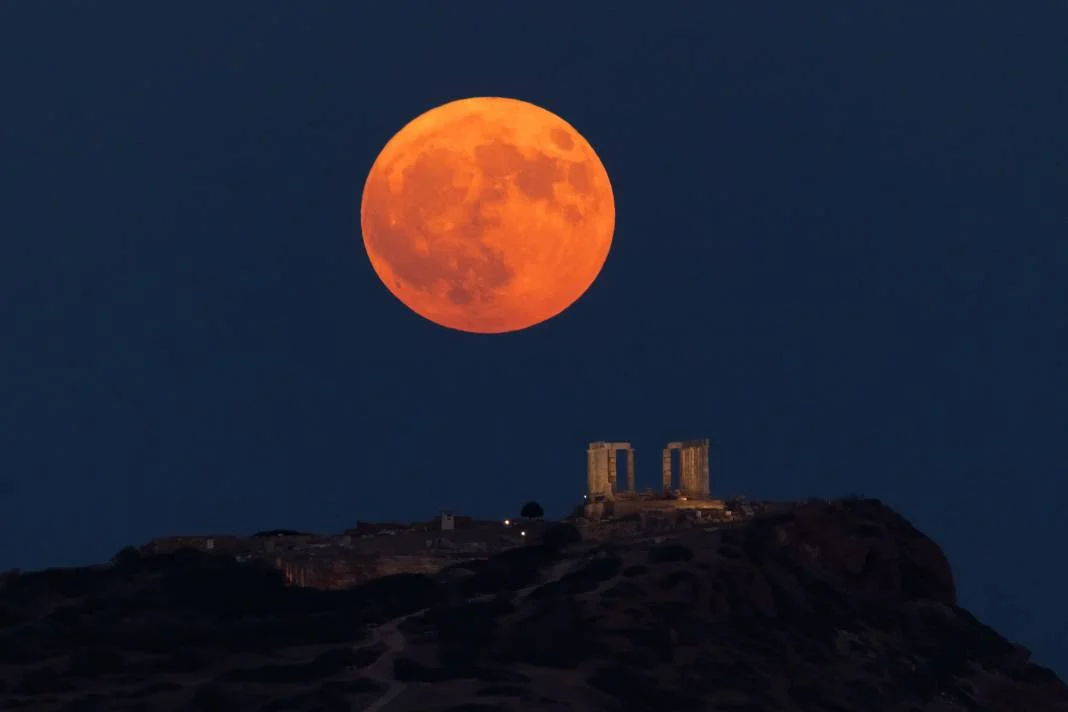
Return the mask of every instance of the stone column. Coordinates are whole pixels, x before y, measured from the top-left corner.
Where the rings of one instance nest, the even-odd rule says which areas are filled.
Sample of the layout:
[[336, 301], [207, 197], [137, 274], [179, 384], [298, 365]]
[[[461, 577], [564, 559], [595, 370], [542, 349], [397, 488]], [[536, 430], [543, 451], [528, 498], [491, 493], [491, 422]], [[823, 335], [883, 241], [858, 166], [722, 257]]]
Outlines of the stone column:
[[591, 499], [597, 496], [611, 497], [612, 490], [610, 486], [609, 473], [609, 451], [607, 446], [603, 441], [589, 444], [587, 452], [587, 470], [588, 495]]
[[707, 497], [710, 495], [710, 457], [708, 440], [704, 440], [702, 444], [699, 463], [700, 469], [700, 480], [699, 480], [703, 495]]
[[617, 489], [616, 485], [617, 481], [617, 452], [614, 445], [610, 445], [607, 449], [607, 486], [608, 492], [614, 494]]
[[671, 448], [664, 448], [662, 456], [662, 479], [663, 491], [666, 492], [670, 491], [672, 487], [671, 476]]
[[685, 441], [683, 445], [683, 469], [684, 486], [687, 496], [707, 496], [709, 492], [709, 451], [707, 439]]
[[691, 447], [689, 450], [689, 488], [690, 496], [698, 496], [702, 495], [700, 457], [701, 451], [701, 447]]
[[691, 451], [689, 447], [683, 446], [679, 448], [679, 489], [684, 496], [688, 496], [692, 491], [692, 464]]
[[635, 481], [635, 452], [633, 448], [627, 448], [627, 491], [632, 494], [636, 492]]
[[701, 439], [669, 444], [680, 449], [680, 489], [686, 497], [707, 497], [709, 493], [709, 448], [707, 439]]
[[587, 496], [592, 497], [598, 491], [597, 470], [597, 450], [590, 446], [587, 450]]

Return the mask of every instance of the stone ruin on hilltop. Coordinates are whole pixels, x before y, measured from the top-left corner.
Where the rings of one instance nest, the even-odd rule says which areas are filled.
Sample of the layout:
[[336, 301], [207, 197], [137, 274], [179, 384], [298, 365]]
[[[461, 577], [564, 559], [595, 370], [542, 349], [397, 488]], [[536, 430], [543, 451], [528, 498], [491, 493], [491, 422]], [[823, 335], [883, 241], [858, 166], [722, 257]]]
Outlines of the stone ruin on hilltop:
[[[639, 492], [635, 485], [635, 451], [629, 442], [598, 441], [590, 443], [587, 452], [587, 492], [582, 517], [591, 521], [651, 512], [691, 512], [698, 518], [706, 511], [722, 512], [727, 509], [724, 500], [711, 497], [710, 490], [709, 439], [696, 439], [668, 443], [663, 449], [661, 457], [662, 473], [660, 491], [648, 489]], [[626, 490], [617, 489], [619, 451], [626, 452]], [[673, 472], [676, 461], [678, 466], [677, 478]]]
[[[243, 560], [265, 561], [282, 571], [290, 584], [323, 588], [342, 588], [394, 573], [433, 573], [456, 562], [484, 557], [540, 539], [545, 522], [481, 521], [446, 512], [427, 522], [395, 523], [361, 523], [337, 535], [319, 535], [278, 529], [248, 537], [229, 535], [164, 537], [152, 540], [141, 549], [145, 554], [163, 554], [185, 548], [209, 551]], [[661, 489], [637, 491], [635, 480], [635, 451], [629, 442], [596, 441], [587, 447], [587, 493], [571, 519], [589, 540], [601, 540], [726, 522], [753, 514], [759, 507], [746, 503], [737, 505], [710, 495], [709, 440], [701, 439], [667, 443], [661, 454]], [[626, 455], [625, 489], [617, 489], [620, 451]]]

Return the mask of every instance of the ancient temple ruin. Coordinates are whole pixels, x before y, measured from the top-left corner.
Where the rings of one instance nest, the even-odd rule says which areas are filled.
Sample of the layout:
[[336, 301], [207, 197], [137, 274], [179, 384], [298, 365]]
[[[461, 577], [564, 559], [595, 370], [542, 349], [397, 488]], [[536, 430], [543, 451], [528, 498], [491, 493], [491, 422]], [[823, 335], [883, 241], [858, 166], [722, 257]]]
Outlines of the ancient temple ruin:
[[617, 442], [597, 441], [589, 444], [587, 451], [587, 471], [588, 499], [597, 501], [614, 499], [617, 491], [617, 473], [618, 451], [626, 451], [627, 465], [627, 493], [635, 493], [635, 461], [634, 450], [629, 442]]
[[[710, 497], [709, 441], [704, 439], [669, 442], [662, 452], [662, 475], [660, 492], [649, 489], [638, 492], [635, 483], [635, 450], [629, 442], [598, 441], [590, 443], [587, 449], [587, 492], [584, 505], [584, 516], [590, 519], [598, 519], [607, 515], [625, 515], [629, 513], [656, 509], [669, 510], [722, 508], [722, 502]], [[626, 488], [621, 490], [618, 486], [619, 452], [626, 453]], [[673, 474], [676, 461], [678, 474], [677, 481]]]
[[[664, 492], [676, 492], [683, 497], [708, 497], [710, 492], [709, 443], [709, 439], [700, 439], [668, 443], [662, 454], [662, 486]], [[678, 452], [679, 460], [679, 480], [677, 488], [672, 485], [672, 452]]]

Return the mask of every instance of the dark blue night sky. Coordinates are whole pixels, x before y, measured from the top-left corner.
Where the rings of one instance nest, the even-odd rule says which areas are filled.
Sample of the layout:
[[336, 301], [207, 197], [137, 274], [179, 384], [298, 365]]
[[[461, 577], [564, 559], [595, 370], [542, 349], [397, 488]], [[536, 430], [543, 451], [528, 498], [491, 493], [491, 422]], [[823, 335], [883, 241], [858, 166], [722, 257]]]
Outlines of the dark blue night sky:
[[[0, 569], [90, 563], [157, 535], [290, 528], [337, 531], [363, 520], [428, 518], [444, 508], [486, 517], [508, 517], [530, 498], [560, 516], [581, 500], [588, 440], [631, 440], [637, 449], [639, 487], [657, 484], [659, 448], [669, 440], [710, 437], [714, 493], [776, 499], [865, 493], [896, 507], [946, 550], [965, 606], [1062, 673], [1068, 673], [1068, 586], [1062, 546], [1068, 539], [1068, 357], [1068, 7], [1061, 3], [849, 3], [635, 3], [79, 2], [6, 0], [0, 11]], [[595, 146], [612, 178], [618, 211], [614, 246], [599, 280], [568, 312], [527, 331], [490, 337], [447, 331], [409, 312], [377, 280], [359, 242], [359, 192], [377, 151], [402, 124], [436, 104], [480, 94], [524, 98], [565, 117]]]

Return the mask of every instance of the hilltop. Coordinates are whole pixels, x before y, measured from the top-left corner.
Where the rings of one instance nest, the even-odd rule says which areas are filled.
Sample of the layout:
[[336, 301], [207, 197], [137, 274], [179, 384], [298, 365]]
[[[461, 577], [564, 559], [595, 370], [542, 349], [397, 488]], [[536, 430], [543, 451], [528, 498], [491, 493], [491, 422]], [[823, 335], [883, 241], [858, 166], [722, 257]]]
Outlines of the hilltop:
[[110, 711], [135, 710], [369, 710], [373, 712], [505, 712], [511, 710], [831, 711], [1068, 710], [1068, 688], [1054, 673], [1031, 662], [1027, 650], [1007, 641], [958, 605], [950, 566], [937, 546], [896, 513], [873, 499], [798, 504], [735, 522], [629, 536], [587, 538], [572, 524], [547, 525], [532, 542], [427, 573], [391, 574], [348, 589], [324, 590], [288, 585], [282, 572], [260, 561], [188, 549], [158, 555], [126, 554], [111, 565], [8, 575], [0, 584], [0, 709]]

